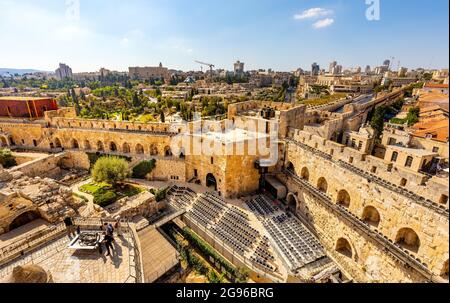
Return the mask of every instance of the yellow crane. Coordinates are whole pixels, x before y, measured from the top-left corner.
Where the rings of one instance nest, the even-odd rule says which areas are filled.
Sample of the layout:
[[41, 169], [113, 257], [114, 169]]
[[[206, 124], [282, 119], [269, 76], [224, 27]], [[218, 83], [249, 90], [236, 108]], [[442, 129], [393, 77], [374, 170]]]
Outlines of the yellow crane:
[[199, 61], [195, 61], [195, 62], [200, 64], [203, 65], [208, 66], [210, 69], [210, 79], [212, 83], [213, 77], [213, 68], [216, 66], [213, 64], [207, 63]]

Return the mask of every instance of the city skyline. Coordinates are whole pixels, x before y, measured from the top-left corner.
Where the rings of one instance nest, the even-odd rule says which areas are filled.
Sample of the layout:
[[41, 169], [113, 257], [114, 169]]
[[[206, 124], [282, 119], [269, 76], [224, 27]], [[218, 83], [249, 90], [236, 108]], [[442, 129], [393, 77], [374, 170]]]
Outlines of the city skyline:
[[9, 47], [3, 49], [0, 59], [0, 67], [11, 68], [30, 68], [54, 72], [59, 62], [63, 62], [72, 67], [74, 72], [96, 71], [101, 67], [124, 72], [130, 66], [157, 66], [161, 61], [167, 68], [185, 70], [201, 70], [195, 60], [210, 62], [217, 67], [231, 70], [236, 59], [245, 62], [247, 70], [263, 68], [281, 71], [291, 71], [300, 67], [309, 71], [313, 62], [317, 62], [322, 69], [327, 69], [330, 62], [336, 60], [345, 68], [369, 65], [373, 68], [394, 57], [392, 67], [396, 70], [398, 65], [412, 69], [419, 68], [448, 68], [448, 1], [435, 1], [426, 4], [425, 10], [423, 1], [409, 1], [406, 7], [403, 1], [381, 1], [380, 21], [370, 21], [365, 17], [368, 6], [364, 0], [300, 1], [247, 1], [243, 3], [232, 1], [221, 4], [218, 11], [216, 1], [198, 1], [194, 6], [179, 0], [162, 3], [136, 0], [126, 4], [116, 1], [69, 1], [55, 0], [21, 1], [0, 0], [0, 27], [7, 29], [0, 39], [2, 44], [9, 43]]

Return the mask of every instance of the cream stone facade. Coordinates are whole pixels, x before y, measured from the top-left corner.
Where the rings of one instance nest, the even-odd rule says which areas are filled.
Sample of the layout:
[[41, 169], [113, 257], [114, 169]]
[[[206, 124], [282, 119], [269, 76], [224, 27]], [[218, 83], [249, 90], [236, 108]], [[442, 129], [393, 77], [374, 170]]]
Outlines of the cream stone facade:
[[[38, 161], [35, 166], [52, 167], [52, 161], [71, 167], [89, 169], [88, 153], [119, 155], [130, 157], [133, 164], [146, 159], [156, 159], [156, 168], [147, 176], [149, 180], [189, 182], [211, 188], [225, 198], [241, 198], [258, 191], [265, 173], [275, 176], [288, 188], [287, 203], [293, 206], [298, 216], [323, 244], [328, 256], [336, 262], [347, 276], [358, 282], [437, 282], [448, 281], [449, 236], [448, 179], [427, 176], [419, 172], [422, 164], [435, 156], [429, 153], [407, 167], [392, 162], [394, 147], [388, 147], [384, 157], [370, 155], [373, 142], [371, 132], [358, 132], [365, 121], [368, 109], [395, 100], [403, 91], [397, 91], [390, 95], [383, 96], [368, 104], [355, 106], [342, 116], [327, 114], [318, 110], [314, 116], [303, 106], [279, 103], [251, 101], [229, 105], [228, 120], [216, 122], [210, 126], [204, 122], [185, 125], [158, 123], [135, 123], [77, 119], [70, 108], [48, 113], [43, 121], [0, 120], [0, 138], [3, 144], [15, 149], [27, 149], [59, 153], [67, 151], [57, 160]], [[276, 132], [275, 149], [278, 153], [273, 163], [260, 165], [265, 158], [261, 151], [251, 152], [249, 146], [255, 141], [268, 141], [274, 131]], [[191, 144], [178, 149], [182, 140], [217, 146], [216, 154], [195, 153]], [[344, 145], [337, 142], [336, 131], [364, 142], [359, 150], [350, 144]], [[322, 132], [304, 126], [307, 121], [326, 125]], [[256, 129], [238, 128], [249, 121], [258, 122]], [[411, 153], [405, 152], [405, 156], [398, 154], [398, 162], [406, 162]], [[210, 128], [199, 135], [196, 130], [205, 126]], [[239, 147], [244, 146], [242, 154], [233, 153]], [[234, 128], [227, 130], [227, 126], [234, 123]], [[279, 124], [277, 130], [271, 122]], [[36, 174], [30, 169], [29, 174]]]

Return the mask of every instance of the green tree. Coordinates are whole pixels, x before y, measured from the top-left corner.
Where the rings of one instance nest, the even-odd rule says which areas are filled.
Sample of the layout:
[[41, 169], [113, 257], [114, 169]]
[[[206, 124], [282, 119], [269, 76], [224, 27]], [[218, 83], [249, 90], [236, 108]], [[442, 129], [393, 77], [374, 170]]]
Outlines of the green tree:
[[5, 168], [10, 168], [17, 165], [17, 163], [13, 156], [11, 152], [11, 150], [2, 148], [0, 150], [0, 165], [4, 167]]
[[92, 172], [92, 176], [95, 182], [105, 182], [114, 185], [125, 180], [130, 174], [130, 170], [129, 165], [127, 161], [121, 158], [112, 156], [114, 157], [103, 157], [97, 160], [93, 168]]
[[386, 112], [386, 107], [382, 106], [381, 106], [377, 108], [376, 108], [371, 119], [370, 126], [375, 129], [376, 134], [376, 138], [379, 139], [384, 129], [384, 124]]
[[160, 115], [160, 119], [162, 123], [165, 123], [165, 115], [163, 110], [161, 110]]
[[409, 109], [409, 111], [406, 120], [408, 124], [408, 126], [411, 126], [419, 122], [420, 110], [420, 108], [416, 107]]

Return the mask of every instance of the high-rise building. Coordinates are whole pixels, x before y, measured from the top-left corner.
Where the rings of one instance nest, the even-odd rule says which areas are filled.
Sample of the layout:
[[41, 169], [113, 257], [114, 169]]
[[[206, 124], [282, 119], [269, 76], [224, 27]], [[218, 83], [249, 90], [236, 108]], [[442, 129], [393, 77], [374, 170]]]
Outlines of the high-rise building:
[[314, 62], [312, 65], [311, 71], [311, 75], [314, 76], [315, 76], [319, 75], [320, 71], [320, 66], [316, 63]]
[[368, 64], [365, 69], [365, 73], [368, 74], [372, 73], [371, 72], [371, 68]]
[[338, 62], [334, 61], [330, 63], [329, 68], [329, 72], [330, 74], [334, 74], [334, 69], [337, 65], [337, 63]]
[[404, 67], [400, 67], [402, 68], [399, 68], [398, 73], [398, 77], [406, 77], [408, 70], [408, 69]]
[[62, 63], [60, 63], [58, 69], [56, 69], [55, 74], [56, 74], [56, 78], [60, 80], [68, 79], [72, 79], [73, 77], [72, 69], [67, 65]]
[[386, 59], [383, 63], [383, 66], [385, 66], [389, 68], [391, 63], [391, 61], [387, 59], [387, 61]]
[[240, 62], [239, 60], [235, 63], [234, 64], [234, 73], [237, 74], [243, 74], [244, 72], [244, 68], [245, 64], [242, 62]]

